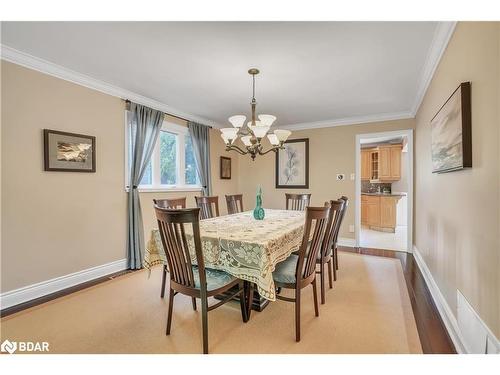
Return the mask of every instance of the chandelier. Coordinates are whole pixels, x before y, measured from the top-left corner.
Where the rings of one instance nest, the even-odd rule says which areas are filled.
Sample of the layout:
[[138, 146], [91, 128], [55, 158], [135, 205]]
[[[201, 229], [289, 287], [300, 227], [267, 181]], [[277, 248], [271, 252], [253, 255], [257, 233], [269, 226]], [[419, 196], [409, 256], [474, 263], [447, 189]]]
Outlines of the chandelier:
[[[248, 74], [252, 75], [253, 87], [253, 94], [251, 102], [251, 120], [245, 125], [246, 115], [234, 115], [227, 120], [234, 126], [231, 128], [225, 128], [221, 129], [221, 135], [226, 146], [226, 151], [235, 151], [242, 155], [249, 154], [254, 161], [257, 155], [264, 155], [272, 151], [276, 153], [280, 149], [284, 149], [283, 145], [292, 132], [285, 130], [276, 129], [273, 133], [269, 133], [270, 128], [276, 119], [274, 115], [264, 114], [258, 115], [259, 120], [256, 120], [256, 116], [255, 112], [257, 103], [255, 97], [255, 76], [260, 73], [256, 67], [248, 70]], [[272, 147], [266, 151], [263, 151], [262, 140], [266, 135]], [[244, 146], [244, 149], [234, 143], [239, 136]]]

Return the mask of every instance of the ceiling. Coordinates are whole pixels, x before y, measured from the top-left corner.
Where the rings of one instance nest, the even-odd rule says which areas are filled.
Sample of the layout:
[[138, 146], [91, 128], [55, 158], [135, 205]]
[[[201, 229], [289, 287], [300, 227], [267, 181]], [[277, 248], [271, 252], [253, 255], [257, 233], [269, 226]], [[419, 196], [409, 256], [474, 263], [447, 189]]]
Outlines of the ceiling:
[[298, 124], [304, 128], [322, 123], [351, 122], [362, 119], [378, 119], [411, 117], [422, 94], [422, 82], [430, 79], [433, 69], [429, 64], [436, 64], [446, 43], [435, 44], [442, 23], [436, 22], [2, 22], [2, 45], [30, 55], [164, 104], [177, 111], [223, 125], [228, 124], [227, 118], [234, 114], [250, 114], [251, 78], [247, 73], [248, 68], [257, 67], [261, 71], [256, 83], [257, 112], [275, 114], [279, 126]]

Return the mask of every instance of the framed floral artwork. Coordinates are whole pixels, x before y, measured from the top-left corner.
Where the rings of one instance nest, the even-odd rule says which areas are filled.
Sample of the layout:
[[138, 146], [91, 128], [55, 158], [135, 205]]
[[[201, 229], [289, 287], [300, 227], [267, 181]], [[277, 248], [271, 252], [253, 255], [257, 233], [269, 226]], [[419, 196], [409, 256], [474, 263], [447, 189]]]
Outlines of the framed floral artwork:
[[276, 154], [276, 188], [309, 188], [309, 138], [303, 138], [301, 139], [295, 139], [286, 141], [284, 145], [284, 149], [280, 149]]

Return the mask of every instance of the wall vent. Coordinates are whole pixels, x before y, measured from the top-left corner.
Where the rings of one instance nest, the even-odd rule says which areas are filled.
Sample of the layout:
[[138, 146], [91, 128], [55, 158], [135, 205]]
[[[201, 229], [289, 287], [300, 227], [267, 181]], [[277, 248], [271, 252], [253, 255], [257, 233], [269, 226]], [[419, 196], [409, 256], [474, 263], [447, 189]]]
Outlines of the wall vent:
[[478, 354], [496, 354], [500, 353], [500, 344], [498, 340], [488, 328], [461, 292], [457, 290], [457, 322], [464, 345], [466, 349], [467, 353]]

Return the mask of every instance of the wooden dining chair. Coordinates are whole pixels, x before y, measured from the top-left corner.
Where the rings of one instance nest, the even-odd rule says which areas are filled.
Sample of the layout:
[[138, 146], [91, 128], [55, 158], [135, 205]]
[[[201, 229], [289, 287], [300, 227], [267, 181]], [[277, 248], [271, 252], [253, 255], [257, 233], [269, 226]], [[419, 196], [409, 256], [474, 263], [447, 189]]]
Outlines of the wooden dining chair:
[[[295, 293], [295, 298], [285, 297], [279, 294], [277, 295], [277, 299], [295, 303], [295, 320], [296, 342], [300, 341], [300, 318], [301, 296], [301, 290], [306, 287], [312, 284], [315, 312], [315, 316], [319, 316], [319, 311], [317, 295], [316, 270], [316, 259], [320, 250], [325, 233], [330, 208], [327, 206], [323, 207], [306, 207], [304, 232], [298, 255], [292, 254], [285, 260], [277, 264], [273, 276], [275, 284], [278, 288], [294, 289]], [[311, 239], [311, 230], [313, 232]]]
[[[239, 295], [241, 312], [243, 321], [247, 323], [246, 297], [245, 293], [244, 282], [223, 271], [205, 268], [201, 242], [199, 222], [200, 208], [172, 210], [162, 208], [155, 205], [156, 215], [162, 243], [165, 251], [168, 264], [170, 271], [169, 300], [166, 335], [170, 335], [172, 318], [174, 297], [179, 293], [189, 296], [193, 299], [201, 299], [202, 313], [203, 353], [208, 354], [208, 312], [220, 306]], [[192, 233], [196, 261], [196, 265], [192, 265], [188, 244], [188, 237], [187, 233]], [[212, 306], [208, 306], [208, 298], [218, 295], [226, 293], [223, 299]], [[234, 291], [229, 291], [232, 287], [236, 287]]]
[[324, 204], [330, 206], [330, 209], [326, 231], [322, 245], [317, 258], [316, 263], [320, 265], [320, 269], [318, 273], [320, 274], [320, 286], [321, 304], [325, 304], [325, 264], [327, 267], [329, 282], [329, 287], [333, 289], [333, 283], [332, 276], [336, 271], [334, 267], [333, 252], [333, 244], [336, 240], [336, 236], [338, 235], [338, 228], [340, 225], [341, 212], [344, 205], [344, 201], [339, 199], [340, 200], [333, 200]]
[[234, 214], [239, 213], [244, 211], [243, 208], [243, 195], [241, 194], [237, 194], [235, 195], [225, 195], [227, 206], [228, 215], [229, 214]]
[[310, 202], [311, 194], [293, 194], [285, 193], [286, 203], [286, 210], [293, 210], [304, 211], [307, 206], [309, 206]]
[[154, 204], [160, 207], [164, 208], [173, 209], [186, 208], [186, 197], [180, 197], [182, 198], [162, 199], [153, 199]]
[[[165, 199], [153, 199], [153, 204], [163, 208], [171, 209], [186, 208], [186, 196], [181, 198]], [[161, 298], [164, 298], [165, 292], [166, 281], [166, 277], [168, 272], [168, 268], [167, 265], [164, 265], [162, 274], [161, 295], [160, 293]], [[193, 307], [195, 310], [195, 301]]]
[[338, 237], [339, 231], [346, 213], [349, 202], [349, 198], [345, 196], [341, 196], [339, 199], [344, 201], [344, 205], [342, 209], [340, 219], [339, 226], [337, 230], [337, 234], [335, 240], [333, 250], [334, 261], [335, 265], [334, 275], [334, 279], [335, 281], [337, 277], [336, 272], [339, 268], [338, 263], [338, 251], [337, 247]]
[[195, 199], [197, 207], [200, 208], [200, 219], [206, 219], [220, 216], [219, 213], [218, 196], [195, 196]]

